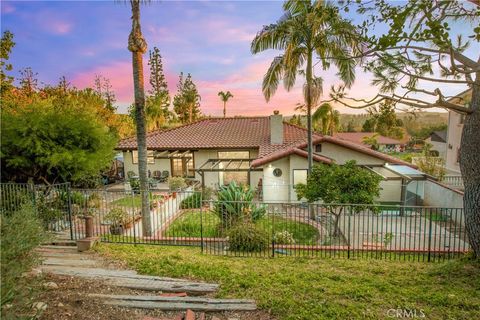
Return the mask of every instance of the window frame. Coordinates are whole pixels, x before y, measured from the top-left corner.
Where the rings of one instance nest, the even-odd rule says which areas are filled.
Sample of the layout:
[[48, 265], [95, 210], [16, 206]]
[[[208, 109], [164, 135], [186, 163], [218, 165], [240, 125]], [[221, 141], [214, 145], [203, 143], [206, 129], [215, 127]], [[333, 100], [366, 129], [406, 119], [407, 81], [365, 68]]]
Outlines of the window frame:
[[[294, 186], [300, 183], [305, 183], [307, 182], [308, 174], [308, 169], [292, 169], [292, 185]], [[305, 182], [297, 182], [296, 184], [295, 179], [295, 171], [304, 171], [305, 173]]]
[[195, 157], [194, 152], [190, 152], [190, 153], [192, 157], [190, 158], [192, 165], [190, 171], [187, 165], [187, 159], [189, 159], [184, 157], [182, 158], [176, 158], [172, 157], [170, 160], [170, 172], [172, 177], [177, 176], [177, 177], [180, 175], [175, 175], [174, 164], [175, 160], [181, 160], [181, 167], [182, 175], [179, 176], [181, 177], [194, 178], [195, 176]]
[[[155, 164], [154, 150], [147, 150], [147, 164]], [[132, 150], [131, 157], [132, 155], [132, 164], [138, 164], [138, 150]], [[136, 157], [133, 155], [136, 154]]]

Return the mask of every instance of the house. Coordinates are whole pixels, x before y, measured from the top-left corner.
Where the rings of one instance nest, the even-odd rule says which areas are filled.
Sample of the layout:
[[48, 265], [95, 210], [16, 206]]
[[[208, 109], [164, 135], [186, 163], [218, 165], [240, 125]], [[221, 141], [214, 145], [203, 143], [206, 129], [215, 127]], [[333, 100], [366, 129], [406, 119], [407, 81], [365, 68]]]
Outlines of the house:
[[431, 144], [432, 146], [431, 150], [433, 151], [437, 151], [439, 157], [445, 160], [446, 156], [447, 142], [447, 130], [443, 130], [441, 131], [436, 131], [432, 132], [430, 136], [426, 139], [425, 138], [425, 142]]
[[[446, 154], [446, 168], [449, 174], [455, 174], [460, 175], [459, 159], [460, 149], [460, 145], [465, 117], [464, 115], [450, 110], [449, 111], [447, 134], [446, 145], [447, 143]], [[472, 88], [462, 92], [456, 96], [447, 101], [453, 103], [463, 105], [468, 105], [471, 99], [472, 95]]]
[[368, 137], [369, 138], [375, 136], [379, 147], [378, 150], [383, 152], [390, 151], [399, 151], [403, 148], [403, 144], [401, 141], [391, 138], [383, 136], [373, 132], [339, 132], [334, 134], [334, 138], [335, 137], [352, 142], [363, 145], [368, 147], [369, 145], [364, 142], [364, 138]]
[[[148, 165], [149, 171], [154, 172], [168, 171], [170, 176], [183, 176], [198, 180], [205, 186], [215, 188], [233, 181], [250, 185], [255, 188], [259, 186], [264, 201], [278, 201], [285, 202], [298, 200], [293, 185], [306, 182], [307, 172], [307, 130], [283, 121], [283, 116], [275, 112], [272, 116], [255, 117], [209, 118], [166, 130], [147, 133]], [[350, 160], [356, 160], [357, 164], [384, 177], [380, 201], [398, 203], [405, 199], [407, 194], [405, 189], [410, 181], [418, 180], [423, 175], [414, 169], [413, 165], [360, 144], [336, 137], [326, 136], [315, 133], [313, 137], [314, 151], [314, 162], [319, 163], [333, 163], [342, 164]], [[117, 149], [123, 152], [125, 173], [131, 171], [137, 174], [137, 149], [136, 138], [132, 137], [119, 142]]]

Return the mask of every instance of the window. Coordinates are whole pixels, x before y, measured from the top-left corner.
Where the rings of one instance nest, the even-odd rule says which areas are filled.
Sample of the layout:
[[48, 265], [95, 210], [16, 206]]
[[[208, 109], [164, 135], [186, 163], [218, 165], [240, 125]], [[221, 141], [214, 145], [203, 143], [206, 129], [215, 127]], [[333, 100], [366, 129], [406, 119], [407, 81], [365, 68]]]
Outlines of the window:
[[[149, 164], [153, 164], [155, 163], [154, 152], [153, 150], [147, 150], [147, 163]], [[132, 163], [134, 164], [138, 164], [138, 152], [137, 150], [133, 150], [132, 153]]]
[[307, 174], [308, 170], [304, 169], [294, 169], [293, 172], [293, 185], [300, 184], [298, 183], [306, 184], [307, 182]]
[[321, 153], [322, 151], [322, 146], [321, 144], [317, 144], [316, 146], [315, 144], [315, 153]]
[[193, 177], [195, 176], [194, 165], [193, 153], [188, 153], [182, 158], [172, 158], [171, 161], [171, 170], [172, 176], [189, 177]]
[[[248, 171], [243, 171], [233, 172], [229, 171], [227, 172], [219, 172], [219, 180], [220, 184], [227, 185], [234, 181], [238, 184], [248, 184]], [[219, 159], [249, 159], [250, 156], [249, 151], [221, 151], [217, 153]], [[249, 168], [249, 161], [244, 161], [241, 165], [240, 169], [244, 170]]]

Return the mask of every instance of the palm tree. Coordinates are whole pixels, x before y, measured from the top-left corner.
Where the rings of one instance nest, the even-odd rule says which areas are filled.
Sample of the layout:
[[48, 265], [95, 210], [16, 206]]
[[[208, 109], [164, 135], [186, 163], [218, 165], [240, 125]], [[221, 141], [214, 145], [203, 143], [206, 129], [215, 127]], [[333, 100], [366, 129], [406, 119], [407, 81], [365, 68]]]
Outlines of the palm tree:
[[224, 119], [226, 116], [226, 104], [229, 99], [229, 98], [233, 98], [233, 96], [230, 91], [224, 92], [222, 91], [218, 93], [218, 95], [221, 99], [222, 100], [224, 105], [223, 111]]
[[285, 13], [276, 23], [265, 26], [256, 36], [250, 45], [253, 55], [268, 49], [282, 50], [283, 54], [275, 57], [264, 77], [262, 90], [267, 101], [272, 97], [278, 87], [279, 81], [283, 79], [285, 90], [289, 90], [295, 85], [297, 74], [305, 75], [305, 81], [303, 89], [305, 103], [307, 111], [308, 149], [308, 168], [310, 173], [313, 165], [312, 140], [312, 119], [311, 115], [312, 107], [316, 105], [322, 92], [322, 78], [315, 76], [313, 58], [314, 54], [319, 58], [318, 62], [324, 70], [328, 69], [332, 62], [339, 70], [338, 74], [347, 87], [351, 86], [355, 77], [355, 61], [350, 58], [350, 51], [355, 48], [355, 29], [351, 23], [341, 18], [337, 8], [321, 0], [317, 1], [287, 0], [283, 6]]
[[129, 36], [128, 43], [128, 50], [132, 52], [132, 59], [135, 105], [135, 115], [137, 139], [138, 151], [138, 162], [141, 200], [142, 206], [142, 228], [144, 236], [151, 236], [151, 225], [149, 204], [148, 189], [147, 148], [146, 143], [146, 125], [145, 102], [143, 67], [143, 55], [147, 50], [147, 44], [141, 32], [140, 17], [140, 0], [130, 0], [132, 15], [132, 29]]
[[340, 120], [340, 113], [336, 110], [334, 110], [332, 106], [328, 103], [323, 103], [315, 111], [312, 116], [312, 121], [315, 127], [316, 124], [321, 124], [321, 130], [322, 134], [327, 135], [333, 136], [339, 124]]

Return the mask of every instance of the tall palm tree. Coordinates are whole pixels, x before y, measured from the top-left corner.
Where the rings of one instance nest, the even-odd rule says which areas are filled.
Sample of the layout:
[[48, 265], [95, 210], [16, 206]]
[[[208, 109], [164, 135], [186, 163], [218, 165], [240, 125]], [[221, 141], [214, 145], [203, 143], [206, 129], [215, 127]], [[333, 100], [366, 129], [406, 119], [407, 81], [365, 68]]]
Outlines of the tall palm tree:
[[332, 62], [337, 68], [339, 77], [349, 88], [355, 79], [355, 61], [350, 58], [350, 52], [354, 48], [355, 30], [351, 23], [341, 18], [337, 8], [321, 0], [317, 1], [288, 0], [283, 4], [284, 14], [276, 23], [266, 26], [256, 35], [251, 45], [251, 50], [254, 55], [269, 49], [282, 50], [283, 54], [275, 57], [264, 77], [262, 89], [267, 102], [277, 89], [279, 81], [283, 79], [285, 90], [289, 90], [295, 85], [297, 73], [305, 77], [304, 90], [304, 98], [307, 111], [308, 149], [308, 168], [310, 173], [313, 165], [312, 126], [312, 119], [311, 115], [312, 107], [316, 105], [322, 92], [322, 78], [315, 76], [314, 69], [313, 56], [316, 55], [323, 70], [329, 69]]
[[340, 114], [337, 110], [334, 110], [331, 104], [327, 103], [323, 103], [316, 109], [312, 116], [312, 121], [314, 126], [319, 123], [321, 124], [321, 130], [322, 134], [327, 135], [333, 136], [339, 124], [339, 120]]
[[132, 15], [132, 27], [128, 41], [128, 50], [132, 52], [133, 81], [134, 83], [135, 113], [138, 153], [138, 162], [141, 200], [142, 206], [142, 228], [144, 236], [151, 236], [151, 225], [148, 190], [149, 186], [148, 181], [147, 156], [146, 135], [145, 93], [144, 88], [143, 63], [143, 55], [147, 50], [147, 44], [141, 32], [140, 15], [140, 0], [130, 0]]
[[226, 104], [230, 98], [233, 98], [233, 96], [230, 91], [224, 92], [222, 91], [218, 93], [218, 95], [221, 99], [223, 102], [224, 106], [223, 111], [223, 115], [225, 119], [226, 116]]

